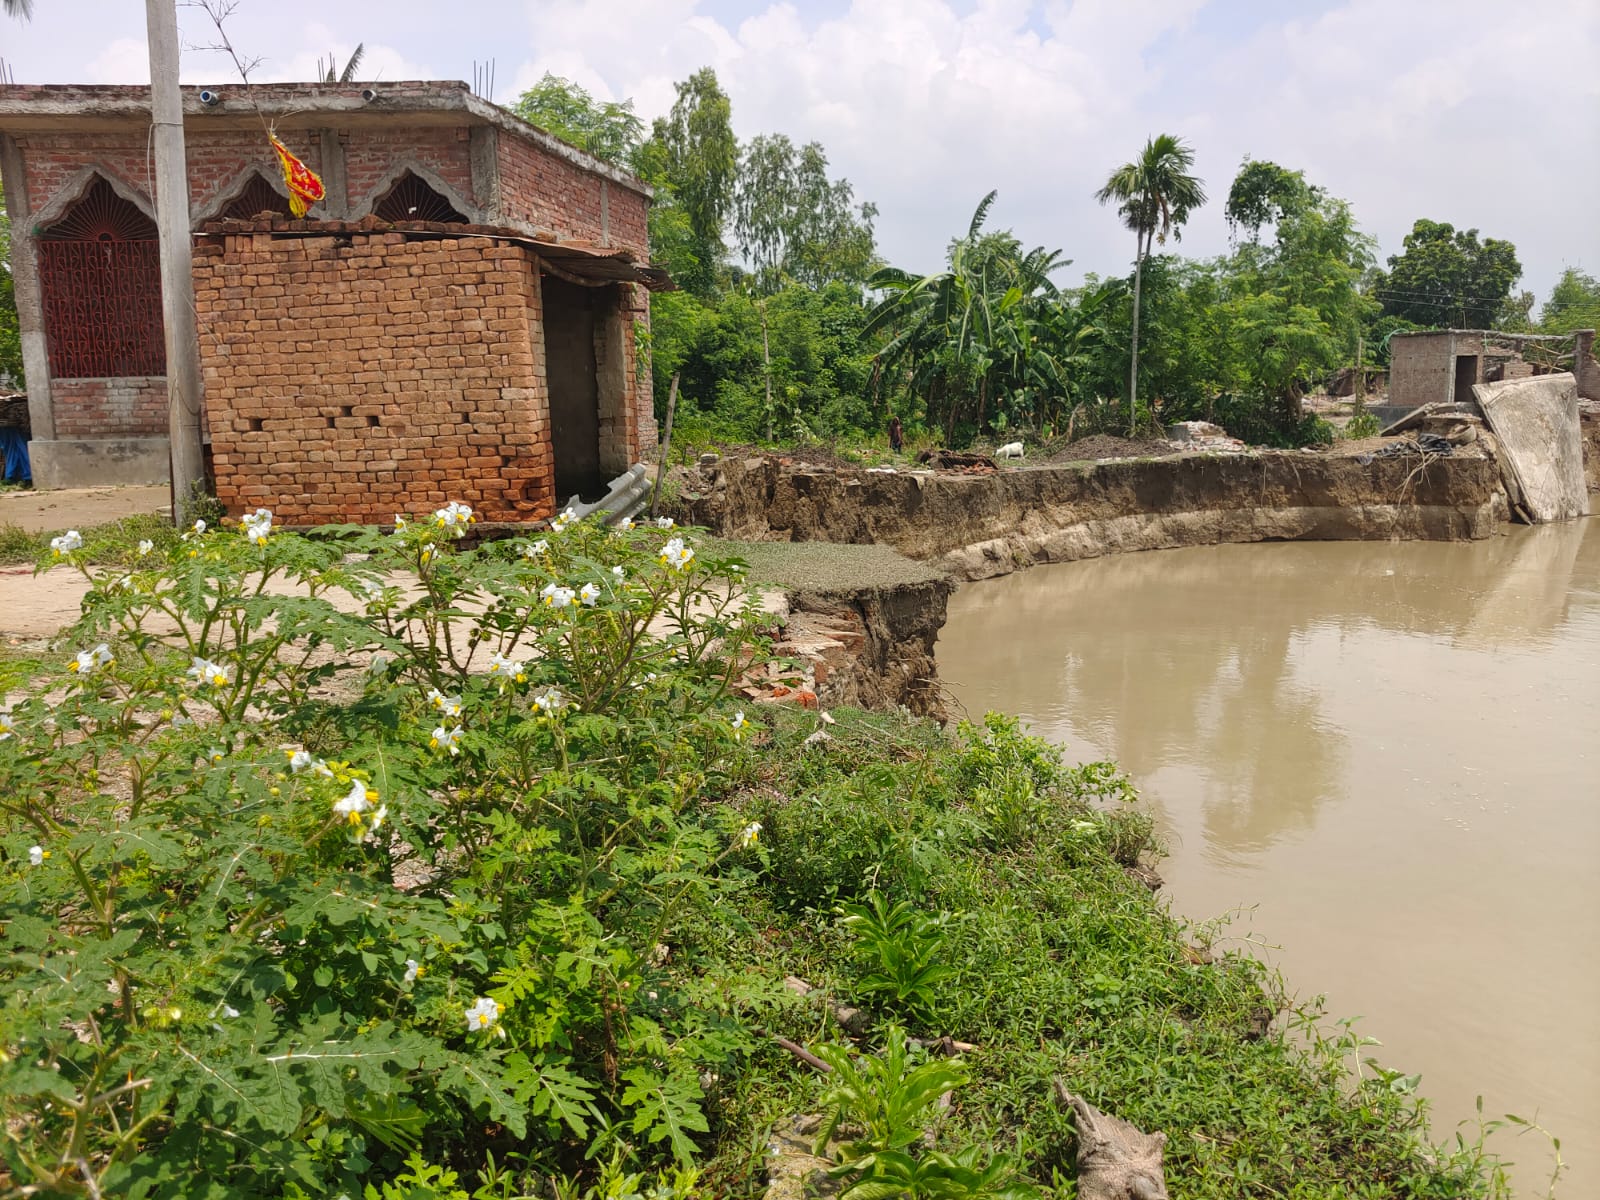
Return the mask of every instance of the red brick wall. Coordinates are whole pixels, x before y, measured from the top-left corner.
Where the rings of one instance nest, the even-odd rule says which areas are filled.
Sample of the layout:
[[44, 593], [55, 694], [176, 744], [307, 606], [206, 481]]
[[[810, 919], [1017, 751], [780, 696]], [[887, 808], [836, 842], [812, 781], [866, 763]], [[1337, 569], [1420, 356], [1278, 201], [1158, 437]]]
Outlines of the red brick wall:
[[359, 128], [351, 130], [345, 145], [347, 189], [353, 213], [358, 216], [365, 213], [364, 205], [373, 189], [391, 175], [400, 163], [414, 161], [432, 171], [469, 203], [477, 203], [473, 188], [470, 155], [470, 132], [467, 127], [445, 128], [395, 126], [381, 130]]
[[233, 511], [266, 505], [287, 525], [343, 520], [387, 523], [397, 512], [426, 513], [452, 499], [467, 502], [486, 520], [531, 520], [554, 512], [553, 468], [543, 376], [537, 371], [530, 317], [538, 318], [538, 294], [529, 252], [525, 248], [462, 240], [407, 241], [399, 232], [342, 237], [280, 238], [252, 234], [207, 236], [196, 249], [195, 271], [207, 415], [219, 499]]
[[166, 437], [169, 428], [167, 383], [164, 376], [106, 379], [73, 379], [52, 381], [56, 435], [63, 438], [116, 436], [129, 437]]
[[[602, 241], [601, 178], [525, 140], [503, 133], [498, 138], [502, 216], [506, 221], [553, 231], [565, 238]], [[646, 202], [643, 196], [619, 184], [607, 183], [607, 207], [611, 244], [632, 249], [643, 260], [647, 255]]]
[[[469, 202], [474, 202], [468, 129], [398, 126], [380, 131], [352, 129], [346, 143], [347, 191], [351, 205], [358, 205], [402, 163], [416, 162], [434, 172]], [[141, 133], [63, 134], [30, 134], [23, 140], [30, 195], [35, 211], [52, 202], [63, 187], [86, 167], [104, 168], [149, 198], [150, 189], [146, 137]], [[205, 209], [251, 165], [271, 174], [277, 171], [276, 159], [260, 130], [191, 131], [187, 131], [186, 152], [192, 205]], [[284, 130], [280, 136], [311, 169], [324, 172], [319, 138], [305, 130]]]

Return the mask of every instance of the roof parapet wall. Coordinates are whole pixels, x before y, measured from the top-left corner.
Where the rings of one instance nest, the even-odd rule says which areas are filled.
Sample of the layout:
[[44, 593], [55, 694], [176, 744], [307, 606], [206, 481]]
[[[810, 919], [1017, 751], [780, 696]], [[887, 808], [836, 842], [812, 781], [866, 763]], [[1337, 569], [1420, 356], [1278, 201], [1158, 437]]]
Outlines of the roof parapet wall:
[[[254, 124], [265, 120], [284, 130], [320, 128], [333, 124], [389, 124], [399, 115], [424, 124], [488, 125], [524, 140], [586, 171], [650, 199], [654, 190], [634, 175], [568, 143], [475, 94], [464, 81], [401, 81], [363, 85], [339, 83], [291, 83], [219, 85], [209, 90], [216, 100], [202, 103], [200, 86], [182, 87], [185, 123], [196, 129]], [[145, 85], [4, 85], [0, 87], [0, 132], [23, 135], [27, 132], [149, 123], [151, 90]]]

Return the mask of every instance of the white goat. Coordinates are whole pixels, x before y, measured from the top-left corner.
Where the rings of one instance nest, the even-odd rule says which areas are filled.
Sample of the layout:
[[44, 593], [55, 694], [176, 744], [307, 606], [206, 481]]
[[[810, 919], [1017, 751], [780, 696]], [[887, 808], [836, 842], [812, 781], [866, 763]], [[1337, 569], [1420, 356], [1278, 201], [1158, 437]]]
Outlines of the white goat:
[[1015, 458], [1021, 459], [1024, 455], [1024, 447], [1022, 441], [1016, 441], [997, 447], [994, 457], [998, 459]]

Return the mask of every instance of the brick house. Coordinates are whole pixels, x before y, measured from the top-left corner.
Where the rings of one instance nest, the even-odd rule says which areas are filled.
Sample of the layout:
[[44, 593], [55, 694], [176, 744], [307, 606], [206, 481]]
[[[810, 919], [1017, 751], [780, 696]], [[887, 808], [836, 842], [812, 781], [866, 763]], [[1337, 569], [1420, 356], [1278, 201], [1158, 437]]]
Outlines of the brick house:
[[1473, 404], [1472, 385], [1533, 376], [1559, 370], [1574, 372], [1581, 397], [1600, 399], [1600, 365], [1594, 358], [1595, 330], [1581, 330], [1565, 335], [1510, 334], [1497, 331], [1453, 329], [1396, 333], [1391, 339], [1388, 407], [1400, 415], [1431, 402]]
[[[656, 442], [650, 390], [635, 350], [647, 289], [671, 284], [647, 263], [647, 186], [471, 94], [465, 83], [411, 82], [380, 85], [294, 84], [183, 91], [206, 421], [219, 498], [234, 507], [268, 504], [288, 519], [375, 519], [443, 497], [466, 499], [494, 519], [530, 519], [551, 514], [558, 495], [589, 494]], [[150, 189], [148, 89], [142, 87], [0, 86], [0, 171], [13, 230], [13, 269], [23, 343], [35, 479], [40, 487], [167, 480], [167, 422], [158, 261]], [[286, 190], [264, 131], [264, 121], [323, 179], [328, 196], [302, 220], [290, 220]]]

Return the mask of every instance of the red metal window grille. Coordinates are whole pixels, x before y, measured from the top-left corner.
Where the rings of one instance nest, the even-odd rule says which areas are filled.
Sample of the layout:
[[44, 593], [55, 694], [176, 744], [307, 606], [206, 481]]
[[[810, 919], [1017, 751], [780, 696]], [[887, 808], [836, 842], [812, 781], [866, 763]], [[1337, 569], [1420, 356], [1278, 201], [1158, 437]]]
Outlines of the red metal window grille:
[[456, 224], [468, 224], [468, 218], [454, 207], [448, 199], [410, 171], [406, 171], [374, 206], [373, 213], [386, 221], [426, 221]]
[[138, 207], [117, 194], [105, 180], [97, 180], [60, 220], [40, 232], [37, 244], [39, 273], [51, 372], [58, 379], [165, 375], [157, 226]]
[[253, 174], [244, 186], [222, 211], [220, 216], [225, 219], [249, 220], [264, 212], [290, 216], [289, 201], [275, 189], [258, 172]]

